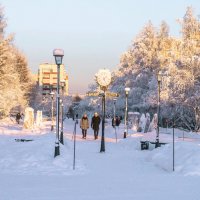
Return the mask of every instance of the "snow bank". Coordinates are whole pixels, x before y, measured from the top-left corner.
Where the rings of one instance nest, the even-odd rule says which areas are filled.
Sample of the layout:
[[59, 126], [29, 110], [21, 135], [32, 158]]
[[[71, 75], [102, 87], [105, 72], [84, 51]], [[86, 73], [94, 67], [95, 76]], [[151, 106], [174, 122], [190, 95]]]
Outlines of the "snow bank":
[[[176, 142], [175, 145], [175, 171], [182, 174], [187, 175], [196, 175], [200, 176], [200, 144], [185, 142]], [[157, 166], [167, 171], [172, 171], [173, 157], [173, 148], [172, 143], [169, 144], [164, 146], [156, 149], [152, 151], [148, 152], [147, 160], [153, 162]]]
[[43, 122], [40, 126], [36, 126], [36, 123], [32, 129], [26, 129], [25, 130], [23, 121], [20, 121], [20, 124], [17, 124], [14, 118], [6, 118], [2, 120], [0, 120], [0, 134], [3, 135], [36, 135], [47, 134], [50, 130], [51, 125], [51, 121]]
[[[28, 136], [24, 137], [20, 136], [17, 137], [5, 135], [0, 135], [0, 144], [1, 148], [0, 155], [1, 159], [0, 160], [0, 173], [6, 174], [22, 174], [31, 175], [35, 174], [44, 175], [70, 175], [76, 173], [81, 174], [85, 172], [83, 165], [77, 160], [75, 173], [72, 168], [73, 159], [72, 155], [73, 155], [71, 144], [72, 146], [72, 141], [64, 141], [67, 143], [63, 146], [62, 144], [60, 147], [61, 155], [55, 158], [54, 159], [55, 138], [55, 134], [49, 132], [49, 134], [37, 136]], [[25, 142], [16, 142], [15, 139], [20, 139], [18, 138], [33, 139], [33, 141]]]

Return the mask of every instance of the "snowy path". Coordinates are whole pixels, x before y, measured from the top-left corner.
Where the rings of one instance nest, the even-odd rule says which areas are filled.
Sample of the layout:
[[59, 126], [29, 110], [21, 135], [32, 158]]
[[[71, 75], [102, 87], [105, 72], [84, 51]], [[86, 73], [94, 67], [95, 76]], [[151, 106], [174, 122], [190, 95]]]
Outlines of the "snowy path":
[[[189, 200], [200, 200], [200, 194], [199, 188], [200, 180], [200, 176], [185, 176], [180, 173], [163, 170], [148, 160], [154, 155], [154, 151], [140, 151], [138, 148], [138, 138], [130, 137], [124, 140], [122, 139], [117, 143], [115, 143], [115, 136], [111, 128], [107, 127], [107, 134], [106, 153], [99, 153], [100, 145], [100, 140], [94, 141], [91, 129], [90, 131], [87, 140], [81, 140], [80, 130], [78, 127], [77, 144], [77, 167], [74, 172], [71, 167], [72, 165], [73, 143], [71, 133], [73, 129], [73, 124], [69, 121], [65, 130], [65, 136], [69, 139], [65, 139], [65, 146], [61, 148], [61, 154], [60, 158], [52, 158], [53, 154], [55, 134], [37, 135], [27, 136], [35, 139], [29, 143], [17, 143], [13, 140], [16, 136], [4, 135], [0, 135], [0, 143], [1, 147], [0, 156], [0, 200], [60, 200], [64, 199], [73, 200], [144, 200], [155, 200], [159, 199], [164, 200]], [[123, 135], [119, 129], [121, 139]], [[156, 150], [159, 154], [161, 150]]]

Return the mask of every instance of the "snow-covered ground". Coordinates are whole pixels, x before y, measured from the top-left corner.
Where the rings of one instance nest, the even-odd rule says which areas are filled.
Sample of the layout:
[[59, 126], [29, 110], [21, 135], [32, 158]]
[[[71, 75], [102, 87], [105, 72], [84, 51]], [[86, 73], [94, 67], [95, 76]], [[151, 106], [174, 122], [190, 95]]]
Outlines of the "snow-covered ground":
[[[71, 120], [66, 120], [64, 124], [65, 145], [61, 145], [61, 155], [54, 159], [55, 137], [55, 133], [50, 131], [50, 122], [45, 122], [42, 127], [31, 130], [24, 130], [22, 125], [18, 125], [8, 119], [0, 122], [0, 200], [60, 200], [64, 199], [73, 200], [155, 200], [159, 199], [164, 200], [200, 200], [200, 194], [199, 188], [200, 180], [200, 138], [199, 134], [189, 133], [184, 133], [184, 140], [182, 137], [182, 131], [175, 130], [175, 172], [172, 171], [172, 139], [171, 130], [161, 130], [160, 141], [170, 143], [155, 150], [152, 145], [149, 150], [140, 151], [140, 140], [150, 140], [155, 141], [155, 133], [134, 133], [130, 131], [127, 138], [123, 140], [123, 127], [117, 128], [117, 143], [115, 133], [109, 122], [106, 126], [106, 153], [100, 153], [100, 140], [94, 140], [92, 130], [90, 129], [86, 140], [81, 139], [81, 130], [77, 125], [76, 162], [76, 167], [73, 171], [73, 140], [72, 135], [75, 123]], [[33, 141], [25, 142], [19, 142], [14, 139], [28, 139]]]

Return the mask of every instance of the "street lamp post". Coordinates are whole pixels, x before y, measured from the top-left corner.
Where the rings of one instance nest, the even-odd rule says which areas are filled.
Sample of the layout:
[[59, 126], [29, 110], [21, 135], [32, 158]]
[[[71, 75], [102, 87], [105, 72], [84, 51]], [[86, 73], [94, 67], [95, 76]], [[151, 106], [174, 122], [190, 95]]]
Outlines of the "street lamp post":
[[173, 171], [175, 171], [175, 133], [174, 132], [175, 124], [174, 115], [172, 121], [173, 119]]
[[101, 143], [100, 152], [105, 152], [105, 89], [103, 89], [102, 98], [102, 132]]
[[45, 104], [47, 101], [46, 97], [43, 97], [42, 100], [42, 112], [44, 115], [45, 107], [44, 109], [45, 105]]
[[60, 139], [60, 143], [64, 145], [64, 139], [63, 132], [63, 128], [64, 114], [64, 103], [63, 105], [64, 101], [63, 103], [64, 98], [64, 94], [65, 80], [61, 80], [60, 83], [61, 83], [62, 93], [61, 109], [61, 124]]
[[116, 103], [117, 99], [115, 99], [117, 98], [113, 99], [114, 105], [114, 112], [113, 121], [113, 125], [115, 130], [116, 142], [117, 144], [117, 139], [116, 126]]
[[101, 110], [100, 105], [99, 103], [98, 105], [98, 112], [100, 113]]
[[161, 87], [162, 75], [160, 71], [157, 76], [158, 86], [158, 100], [157, 115], [158, 118], [157, 123], [156, 137], [156, 141], [155, 148], [160, 147], [159, 138], [159, 125], [160, 111], [160, 89]]
[[114, 122], [114, 126], [116, 126], [116, 103], [117, 99], [113, 99], [114, 106], [113, 111], [113, 116]]
[[50, 93], [51, 99], [51, 122], [52, 122], [51, 126], [51, 130], [52, 132], [54, 128], [53, 121], [54, 123], [53, 116], [54, 116], [53, 112], [55, 111], [53, 111], [54, 109], [53, 105], [54, 101], [53, 103], [54, 95], [56, 93], [52, 92]]
[[174, 131], [175, 127], [175, 108], [174, 110], [175, 106], [175, 102], [173, 101], [171, 105], [172, 111], [171, 109], [172, 117], [172, 131], [173, 135], [172, 133], [173, 137], [173, 146], [172, 159], [173, 157], [172, 168], [174, 172], [175, 170], [175, 129]]
[[130, 88], [125, 88], [125, 110], [124, 125], [125, 126], [124, 133], [124, 138], [128, 137], [127, 136], [128, 124], [127, 125], [128, 111], [128, 94], [130, 90]]
[[60, 143], [64, 145], [64, 141], [63, 130], [63, 123], [64, 109], [63, 108], [64, 106], [62, 98], [60, 101], [61, 107], [61, 124], [60, 137]]
[[55, 56], [55, 60], [57, 67], [57, 90], [56, 107], [56, 133], [55, 150], [54, 157], [58, 156], [59, 155], [60, 155], [59, 137], [59, 121], [60, 105], [60, 65], [62, 64], [62, 60], [64, 55], [64, 51], [61, 49], [54, 49], [53, 54], [54, 58]]

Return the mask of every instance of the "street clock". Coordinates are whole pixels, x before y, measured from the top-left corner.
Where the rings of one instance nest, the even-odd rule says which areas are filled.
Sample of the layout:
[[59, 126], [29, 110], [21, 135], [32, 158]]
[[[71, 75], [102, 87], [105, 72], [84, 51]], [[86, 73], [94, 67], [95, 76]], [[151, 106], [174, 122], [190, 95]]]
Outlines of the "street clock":
[[96, 75], [94, 76], [96, 76], [96, 80], [98, 84], [102, 87], [108, 87], [110, 85], [111, 81], [112, 78], [111, 73], [108, 69], [100, 69]]

